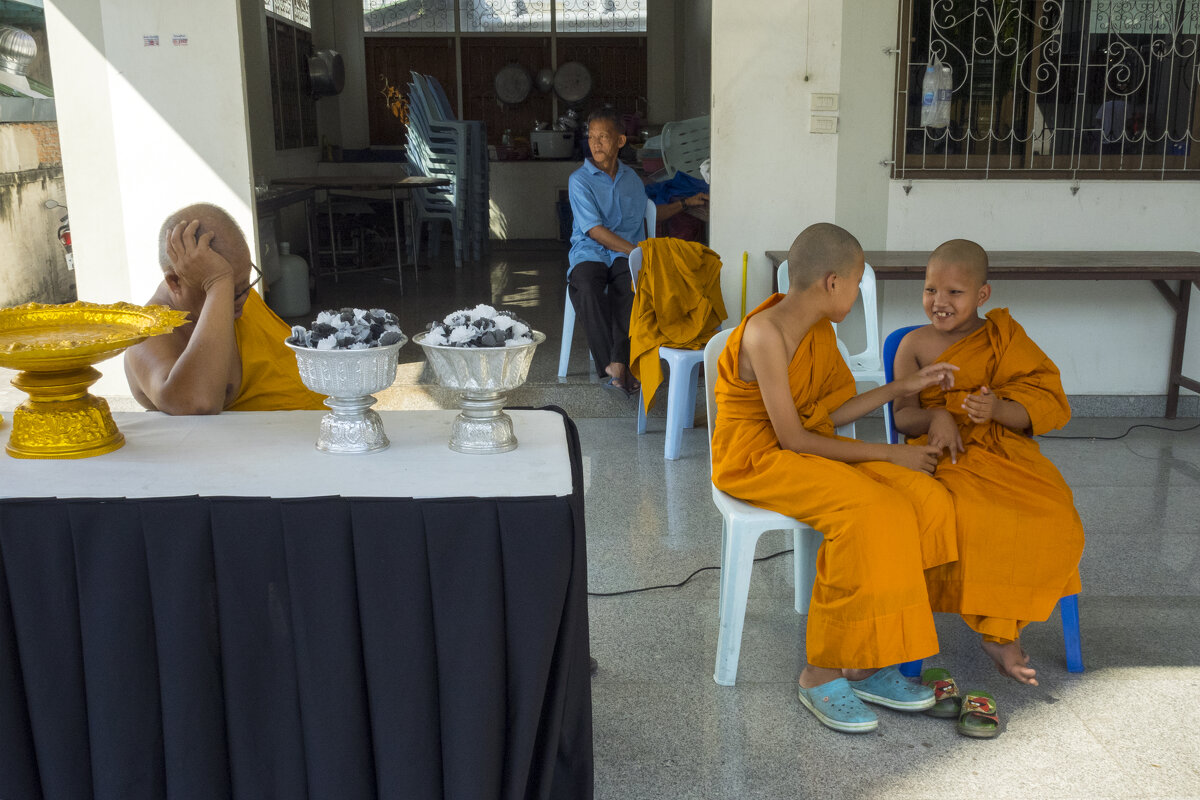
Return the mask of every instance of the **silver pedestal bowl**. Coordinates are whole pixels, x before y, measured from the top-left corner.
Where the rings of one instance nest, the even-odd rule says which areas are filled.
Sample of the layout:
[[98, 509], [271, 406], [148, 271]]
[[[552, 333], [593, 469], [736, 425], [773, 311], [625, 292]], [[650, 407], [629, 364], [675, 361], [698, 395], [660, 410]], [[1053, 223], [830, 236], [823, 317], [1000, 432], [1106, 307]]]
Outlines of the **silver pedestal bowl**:
[[372, 395], [391, 386], [395, 379], [399, 349], [408, 341], [406, 337], [399, 342], [389, 345], [358, 350], [335, 349], [321, 350], [286, 343], [295, 353], [301, 378], [309, 389], [328, 396], [324, 403], [332, 410], [322, 418], [316, 446], [320, 451], [336, 454], [360, 454], [380, 451], [390, 446], [381, 419], [371, 406], [377, 401]]
[[456, 452], [471, 454], [493, 454], [511, 451], [518, 446], [511, 419], [503, 410], [506, 393], [525, 383], [535, 350], [546, 338], [542, 332], [532, 331], [532, 343], [517, 346], [467, 348], [428, 344], [424, 340], [428, 334], [416, 335], [413, 341], [422, 347], [440, 385], [463, 393], [460, 405], [462, 411], [453, 422], [449, 447]]

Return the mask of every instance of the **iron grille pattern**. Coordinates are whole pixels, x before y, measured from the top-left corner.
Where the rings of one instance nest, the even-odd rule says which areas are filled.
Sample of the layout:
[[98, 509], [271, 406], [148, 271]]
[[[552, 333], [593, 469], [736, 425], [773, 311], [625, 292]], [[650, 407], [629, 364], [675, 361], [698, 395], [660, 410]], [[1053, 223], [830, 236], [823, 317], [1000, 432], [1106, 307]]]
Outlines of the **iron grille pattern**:
[[[895, 177], [1076, 177], [1103, 173], [1103, 177], [1195, 178], [1200, 162], [1200, 0], [907, 0], [902, 16], [900, 62], [897, 77], [896, 148], [894, 172]], [[921, 124], [927, 67], [947, 65], [952, 73], [948, 121], [942, 128]]]
[[363, 0], [365, 31], [369, 33], [520, 33], [645, 33], [648, 0]]

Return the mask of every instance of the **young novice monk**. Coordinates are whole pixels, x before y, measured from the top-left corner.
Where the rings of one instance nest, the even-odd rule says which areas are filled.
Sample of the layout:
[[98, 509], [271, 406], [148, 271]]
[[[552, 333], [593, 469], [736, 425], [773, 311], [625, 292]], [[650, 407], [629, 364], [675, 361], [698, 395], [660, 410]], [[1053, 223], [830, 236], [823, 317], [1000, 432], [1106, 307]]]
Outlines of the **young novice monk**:
[[864, 267], [863, 251], [854, 237], [836, 225], [818, 223], [801, 232], [788, 252], [790, 292], [773, 296], [752, 312], [730, 336], [719, 361], [715, 394], [718, 408], [712, 445], [713, 483], [720, 489], [753, 504], [799, 519], [824, 534], [807, 623], [807, 664], [799, 677], [799, 698], [826, 726], [851, 733], [875, 730], [879, 721], [860, 699], [909, 712], [933, 706], [932, 690], [906, 682], [893, 665], [931, 655], [939, 650], [922, 571], [956, 558], [952, 500], [930, 475], [936, 462], [936, 448], [867, 443], [835, 436], [835, 429], [894, 399], [934, 385], [947, 389], [953, 385], [953, 366], [932, 363], [901, 381], [856, 396], [854, 379], [838, 350], [831, 321], [842, 321], [855, 301]]
[[896, 427], [923, 448], [932, 445], [942, 454], [934, 477], [952, 493], [957, 518], [958, 560], [929, 571], [926, 577], [933, 611], [958, 613], [982, 638], [982, 645], [1002, 674], [1036, 686], [1035, 672], [1018, 640], [1021, 629], [1032, 620], [1046, 620], [1060, 597], [1080, 592], [1079, 564], [1085, 536], [1068, 485], [1031, 437], [1063, 426], [1071, 414], [1056, 367], [1003, 308], [991, 310], [983, 320], [976, 312], [990, 297], [986, 252], [974, 242], [953, 239], [936, 248], [927, 265], [923, 305], [931, 324], [904, 337], [894, 362], [897, 380], [920, 373], [926, 365], [946, 361], [959, 367], [954, 388], [928, 387], [917, 398], [903, 397], [894, 402]]

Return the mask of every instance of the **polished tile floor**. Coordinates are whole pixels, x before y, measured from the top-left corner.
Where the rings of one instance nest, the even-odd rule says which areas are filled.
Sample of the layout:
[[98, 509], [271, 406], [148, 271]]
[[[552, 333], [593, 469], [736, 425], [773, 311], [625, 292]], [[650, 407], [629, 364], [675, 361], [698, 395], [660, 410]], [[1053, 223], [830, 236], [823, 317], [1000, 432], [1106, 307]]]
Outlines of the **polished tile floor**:
[[[1200, 689], [1200, 433], [1137, 429], [1121, 440], [1043, 440], [1041, 446], [1072, 485], [1088, 537], [1082, 564], [1081, 624], [1086, 672], [1077, 675], [1066, 672], [1059, 618], [1032, 625], [1023, 639], [1039, 671], [1040, 687], [1025, 687], [998, 676], [961, 620], [940, 614], [937, 625], [943, 653], [927, 662], [951, 668], [963, 687], [992, 691], [1001, 709], [1004, 730], [997, 740], [971, 740], [958, 735], [952, 722], [882, 710], [877, 733], [852, 736], [826, 730], [798, 703], [794, 682], [802, 662], [804, 618], [792, 611], [791, 554], [755, 565], [736, 687], [717, 686], [712, 679], [716, 646], [718, 572], [704, 571], [683, 588], [590, 600], [592, 650], [600, 665], [593, 687], [597, 798], [940, 798], [944, 797], [1061, 798], [1200, 797], [1200, 739], [1190, 728]], [[712, 505], [704, 430], [686, 431], [681, 461], [663, 461], [661, 421], [639, 438], [625, 419], [579, 419], [585, 464], [590, 591], [605, 592], [679, 582], [695, 569], [719, 562], [721, 518]], [[1196, 420], [1078, 419], [1061, 433], [1076, 436], [1116, 436], [1138, 422], [1182, 428]], [[789, 548], [790, 538], [775, 532], [759, 541], [759, 557]], [[882, 442], [882, 424], [870, 419], [859, 425], [859, 436]]]
[[[1086, 673], [1066, 673], [1057, 613], [1024, 636], [1042, 680], [1039, 688], [1022, 687], [997, 676], [964, 625], [949, 616], [937, 622], [943, 653], [931, 662], [952, 668], [963, 687], [988, 689], [998, 698], [1005, 729], [996, 741], [975, 741], [958, 736], [950, 722], [880, 710], [879, 732], [852, 737], [824, 729], [799, 705], [793, 684], [803, 659], [804, 618], [793, 612], [790, 553], [755, 566], [736, 687], [720, 687], [712, 681], [717, 631], [717, 572], [704, 571], [682, 588], [590, 600], [591, 642], [600, 670], [592, 682], [597, 799], [704, 798], [1157, 798], [1200, 797], [1200, 737], [1194, 733], [1200, 689], [1200, 433], [1139, 429], [1120, 439], [1043, 440], [1042, 446], [1072, 485], [1088, 537], [1081, 567], [1084, 589], [1080, 603]], [[634, 434], [633, 404], [608, 397], [588, 373], [582, 331], [576, 331], [569, 378], [555, 377], [562, 319], [565, 249], [554, 243], [529, 243], [495, 250], [488, 263], [455, 271], [444, 255], [414, 283], [406, 268], [406, 292], [370, 273], [320, 283], [315, 309], [353, 305], [395, 310], [409, 335], [452, 310], [484, 301], [513, 308], [549, 337], [534, 362], [523, 404], [562, 404], [578, 422], [584, 453], [590, 591], [604, 593], [677, 581], [719, 560], [721, 519], [712, 505], [704, 427], [684, 432], [682, 459], [663, 461], [663, 420], [652, 417], [645, 437]], [[380, 398], [381, 409], [444, 402], [423, 374], [419, 348], [408, 346], [396, 386]], [[1090, 437], [1115, 436], [1139, 421], [1183, 429], [1196, 419], [1084, 419], [1071, 422], [1064, 434]], [[24, 396], [8, 387], [7, 374], [0, 376], [0, 409], [9, 410]], [[790, 543], [779, 533], [760, 540], [760, 557], [785, 550]], [[881, 421], [870, 418], [859, 425], [860, 437], [882, 441]]]

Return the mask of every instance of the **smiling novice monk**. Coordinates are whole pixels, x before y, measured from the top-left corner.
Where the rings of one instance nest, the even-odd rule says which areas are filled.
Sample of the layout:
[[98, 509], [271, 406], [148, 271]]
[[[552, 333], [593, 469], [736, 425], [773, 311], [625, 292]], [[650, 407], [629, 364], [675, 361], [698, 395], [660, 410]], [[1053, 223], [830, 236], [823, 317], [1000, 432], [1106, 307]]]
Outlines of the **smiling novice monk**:
[[959, 560], [928, 571], [927, 582], [933, 610], [960, 613], [970, 627], [981, 634], [983, 647], [1003, 674], [1036, 686], [1035, 672], [1018, 640], [1021, 629], [1032, 620], [1045, 621], [1060, 597], [1081, 591], [1078, 570], [1085, 535], [1068, 485], [1031, 437], [1061, 427], [1071, 418], [1057, 368], [1004, 309], [993, 309], [982, 320], [976, 312], [990, 297], [986, 252], [972, 241], [952, 240], [935, 249], [927, 266], [923, 305], [931, 324], [903, 338], [894, 363], [897, 380], [920, 372], [927, 363], [950, 362], [959, 368], [954, 389], [928, 387], [916, 398], [902, 398], [894, 402], [896, 429], [915, 438], [910, 443], [936, 447], [941, 457], [934, 477], [951, 491], [956, 512]]
[[901, 380], [856, 396], [853, 376], [839, 353], [831, 321], [842, 321], [855, 301], [864, 268], [863, 251], [853, 236], [833, 224], [815, 224], [799, 234], [789, 252], [790, 293], [771, 297], [751, 313], [730, 336], [719, 361], [715, 392], [718, 408], [712, 445], [714, 485], [733, 496], [808, 523], [824, 535], [807, 623], [807, 663], [799, 678], [799, 699], [824, 725], [847, 732], [873, 731], [879, 723], [862, 699], [904, 711], [919, 711], [934, 705], [932, 690], [906, 682], [892, 664], [926, 657], [939, 650], [922, 571], [955, 558], [952, 503], [947, 492], [931, 478], [937, 449], [861, 442], [835, 436], [835, 426], [846, 424], [896, 398], [933, 385], [952, 386], [954, 367], [933, 363]]

